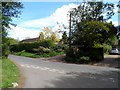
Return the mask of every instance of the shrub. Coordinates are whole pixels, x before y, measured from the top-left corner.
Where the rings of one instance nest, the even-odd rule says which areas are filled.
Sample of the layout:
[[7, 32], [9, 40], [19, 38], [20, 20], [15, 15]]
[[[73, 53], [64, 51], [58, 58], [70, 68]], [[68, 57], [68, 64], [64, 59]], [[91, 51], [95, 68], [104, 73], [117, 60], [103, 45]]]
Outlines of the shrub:
[[50, 49], [46, 48], [44, 48], [43, 51], [43, 53], [49, 53], [50, 51]]
[[[34, 49], [39, 48], [39, 46], [46, 47], [44, 48], [49, 48], [52, 47], [53, 43], [53, 41], [49, 40], [44, 40], [46, 41], [39, 42], [27, 43], [23, 43], [15, 44], [10, 46], [10, 51], [13, 52], [19, 52], [23, 50], [26, 50], [24, 51], [33, 53], [37, 51], [37, 50]], [[48, 49], [43, 51], [48, 52], [50, 51]]]
[[49, 48], [53, 46], [54, 45], [53, 41], [48, 39], [49, 40], [45, 40], [40, 43], [43, 45], [40, 45], [46, 48]]
[[[80, 62], [87, 63], [91, 61], [91, 62], [94, 61], [98, 62], [104, 59], [103, 48], [84, 48], [80, 47], [79, 49], [75, 48], [73, 48], [66, 50], [66, 56], [69, 60], [66, 60], [69, 61], [70, 60], [71, 62], [71, 59], [68, 58], [75, 58], [73, 59], [74, 61], [72, 62]], [[87, 62], [87, 58], [84, 60], [80, 58], [83, 57], [89, 57], [89, 59]]]
[[42, 46], [41, 46], [37, 49], [32, 49], [37, 53], [49, 53], [50, 51], [50, 49], [46, 48], [45, 48]]
[[67, 62], [71, 62], [75, 63], [76, 62], [75, 58], [67, 57], [65, 57], [65, 61]]
[[87, 65], [90, 61], [90, 57], [83, 56], [78, 59], [76, 59], [76, 62], [80, 63], [84, 63], [85, 64], [86, 63]]

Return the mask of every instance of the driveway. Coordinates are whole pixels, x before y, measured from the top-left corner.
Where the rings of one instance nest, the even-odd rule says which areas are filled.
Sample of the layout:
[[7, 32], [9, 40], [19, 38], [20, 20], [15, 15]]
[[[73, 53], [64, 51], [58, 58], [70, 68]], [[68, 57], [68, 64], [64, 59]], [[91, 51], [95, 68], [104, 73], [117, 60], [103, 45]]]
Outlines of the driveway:
[[118, 70], [120, 70], [116, 68], [104, 67], [88, 65], [83, 65], [69, 64], [58, 62], [52, 62], [40, 60], [35, 59], [31, 58], [23, 57], [21, 56], [9, 55], [9, 58], [16, 63], [19, 67], [21, 71], [23, 76], [24, 76], [24, 86], [23, 84], [22, 88], [118, 88]]

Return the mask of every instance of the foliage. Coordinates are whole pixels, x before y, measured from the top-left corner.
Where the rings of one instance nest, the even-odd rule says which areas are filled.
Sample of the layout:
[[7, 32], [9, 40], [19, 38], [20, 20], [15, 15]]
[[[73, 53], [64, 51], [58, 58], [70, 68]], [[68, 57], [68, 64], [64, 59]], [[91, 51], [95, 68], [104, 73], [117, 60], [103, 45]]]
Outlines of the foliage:
[[64, 54], [64, 52], [59, 52], [51, 51], [48, 53], [33, 53], [25, 52], [24, 50], [20, 52], [14, 52], [13, 54], [21, 56], [32, 57], [30, 58], [35, 58], [48, 57], [59, 55]]
[[57, 32], [52, 30], [52, 28], [50, 27], [44, 27], [43, 32], [41, 32], [45, 34], [44, 39], [47, 40], [48, 39], [53, 41], [54, 43], [59, 41], [59, 36]]
[[52, 32], [51, 37], [50, 35], [50, 39], [54, 42], [58, 41], [57, 40], [57, 37], [55, 33], [56, 32]]
[[[66, 57], [68, 62], [76, 62], [80, 61], [83, 62], [80, 58], [84, 56], [87, 57], [89, 57], [89, 60], [87, 61], [91, 62], [96, 61], [97, 62], [103, 60], [103, 48], [86, 48], [80, 47], [82, 48], [71, 48], [67, 50], [66, 51]], [[85, 62], [87, 63], [86, 59]], [[70, 58], [72, 59], [69, 59]]]
[[101, 45], [99, 44], [95, 44], [94, 48], [95, 46], [95, 48], [99, 48], [103, 47], [103, 50], [105, 54], [107, 54], [112, 50], [112, 46], [110, 45], [105, 44]]
[[41, 32], [39, 37], [40, 39], [40, 41], [44, 41], [45, 37], [44, 38], [44, 34], [45, 33]]
[[20, 76], [19, 70], [15, 64], [11, 61], [8, 59], [3, 59], [2, 62], [2, 88], [8, 88], [12, 87], [12, 83], [15, 82], [17, 82], [17, 84]]
[[90, 63], [90, 58], [87, 56], [83, 56], [79, 58], [76, 60], [76, 62], [81, 63], [87, 64]]
[[78, 58], [68, 57], [66, 57], [65, 60], [67, 62], [74, 63], [87, 64], [91, 62], [90, 58], [87, 56], [82, 56]]
[[100, 2], [91, 2], [87, 1], [89, 2], [84, 2], [80, 4], [77, 8], [73, 8], [73, 9], [74, 10], [70, 11], [71, 17], [71, 30], [70, 34], [71, 32], [71, 37], [70, 37], [74, 43], [75, 44], [76, 44], [86, 47], [93, 47], [95, 43], [96, 45], [97, 43], [101, 44], [105, 43], [108, 44], [106, 43], [111, 43], [111, 39], [113, 43], [114, 41], [114, 39], [113, 38], [115, 35], [115, 30], [116, 32], [114, 25], [113, 27], [112, 23], [107, 23], [106, 21], [110, 19], [114, 14], [114, 4], [110, 3], [103, 3], [102, 1]]
[[105, 4], [101, 1], [102, 2], [98, 2], [94, 1], [95, 2], [85, 1], [87, 2], [82, 2], [77, 8], [73, 8], [72, 12], [71, 10], [72, 18], [73, 23], [75, 23], [89, 21], [93, 20], [94, 21], [105, 21], [110, 19], [114, 14], [113, 9], [114, 11], [114, 4], [110, 3], [105, 3]]
[[19, 41], [13, 38], [9, 37], [7, 38], [9, 45], [11, 45], [19, 43]]
[[76, 32], [75, 33], [75, 37], [73, 37], [77, 40], [73, 43], [77, 44], [76, 43], [80, 45], [83, 45], [85, 47], [92, 47], [96, 44], [101, 44], [101, 45], [105, 43], [109, 43], [108, 42], [110, 43], [111, 41], [113, 42], [116, 40], [112, 38], [115, 37], [115, 36], [116, 32], [115, 34], [116, 29], [109, 23], [106, 23], [98, 21], [89, 21], [85, 23], [83, 24], [82, 24], [84, 29], [80, 30], [82, 29], [79, 27], [81, 23], [78, 24], [78, 28]]
[[42, 44], [43, 47], [48, 48], [52, 47], [54, 43], [53, 42], [51, 39], [47, 39], [43, 41]]
[[50, 51], [50, 49], [42, 47], [43, 46], [39, 46], [39, 48], [38, 49], [34, 49], [35, 52], [38, 53], [49, 53]]
[[2, 42], [2, 49], [3, 47], [2, 52], [3, 52], [2, 55], [4, 56], [8, 56], [5, 54], [8, 54], [8, 45], [6, 37], [7, 37], [7, 28], [10, 28], [10, 25], [14, 25], [12, 22], [12, 18], [18, 18], [21, 13], [21, 9], [23, 8], [23, 4], [19, 2], [3, 2], [1, 3], [2, 5], [2, 10], [0, 10], [0, 11], [2, 15], [1, 16], [2, 18], [0, 18], [1, 19], [3, 20], [1, 20], [2, 22], [1, 21], [2, 25], [2, 29], [1, 27], [2, 31], [1, 29], [2, 33], [2, 40], [3, 44]]
[[43, 30], [45, 34], [45, 38], [48, 39], [50, 38], [52, 31], [53, 30], [49, 27], [44, 27], [44, 29]]
[[53, 41], [51, 40], [46, 40], [39, 42], [25, 43], [21, 43], [15, 44], [10, 46], [10, 51], [13, 52], [19, 52], [23, 50], [26, 50], [24, 51], [33, 53], [36, 51], [33, 49], [37, 49], [41, 46], [47, 48], [49, 48], [53, 46]]
[[68, 38], [66, 32], [67, 31], [65, 31], [62, 36], [63, 45], [64, 44], [68, 44]]

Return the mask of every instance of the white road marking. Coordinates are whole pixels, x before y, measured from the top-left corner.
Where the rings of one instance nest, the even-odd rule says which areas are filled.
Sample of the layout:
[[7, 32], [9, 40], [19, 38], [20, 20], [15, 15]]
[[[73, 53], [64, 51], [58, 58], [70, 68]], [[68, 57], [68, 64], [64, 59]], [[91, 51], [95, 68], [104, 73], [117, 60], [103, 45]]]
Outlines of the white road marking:
[[30, 66], [35, 69], [36, 69], [36, 66], [32, 65]]
[[43, 67], [44, 68], [39, 68], [42, 70], [47, 70], [47, 69]]
[[22, 64], [21, 64], [22, 67], [26, 66]]
[[60, 71], [57, 73], [65, 73], [65, 71]]
[[30, 68], [30, 66], [28, 65], [25, 66], [28, 68]]
[[48, 71], [55, 72], [59, 70], [56, 69], [52, 69]]
[[36, 66], [36, 69], [41, 68], [38, 66]]
[[45, 67], [44, 68], [44, 69], [49, 70], [51, 68]]
[[91, 77], [93, 76], [89, 77], [92, 79], [96, 79], [96, 77]]
[[25, 64], [21, 64], [22, 67], [24, 67], [36, 69], [47, 70], [51, 72], [64, 73], [65, 73], [65, 71], [56, 69], [51, 69], [47, 67], [42, 67], [31, 65]]

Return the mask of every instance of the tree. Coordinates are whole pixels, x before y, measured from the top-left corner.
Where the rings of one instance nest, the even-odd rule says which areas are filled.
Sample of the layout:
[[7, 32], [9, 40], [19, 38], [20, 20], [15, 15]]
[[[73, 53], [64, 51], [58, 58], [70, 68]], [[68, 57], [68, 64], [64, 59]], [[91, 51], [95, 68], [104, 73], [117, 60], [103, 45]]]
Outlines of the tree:
[[101, 21], [106, 21], [110, 19], [114, 14], [113, 9], [114, 11], [114, 4], [110, 3], [111, 4], [107, 3], [105, 5], [102, 1], [100, 2], [91, 2], [87, 1], [89, 2], [84, 2], [80, 4], [77, 8], [73, 8], [71, 12], [72, 16], [72, 21], [77, 23], [77, 22], [92, 21], [90, 20], [94, 21], [92, 20]]
[[[115, 35], [113, 32], [116, 30], [112, 29], [113, 30], [112, 33], [111, 33], [111, 30], [110, 29], [112, 28], [112, 25], [105, 22], [108, 20], [114, 15], [113, 9], [114, 10], [114, 4], [109, 4], [109, 3], [104, 4], [103, 2], [84, 2], [78, 6], [78, 8], [75, 8], [70, 12], [71, 13], [71, 24], [73, 25], [71, 26], [71, 32], [70, 33], [71, 33], [71, 37], [70, 37], [74, 43], [74, 44], [78, 44], [86, 47], [91, 47], [94, 46], [95, 43], [99, 43], [102, 44], [108, 42], [108, 38], [110, 38], [113, 37], [113, 34]], [[112, 34], [111, 36], [109, 35], [110, 33]]]
[[113, 38], [116, 34], [116, 28], [111, 25], [113, 24], [104, 22], [96, 21], [89, 21], [87, 22], [83, 24], [82, 24], [84, 28], [84, 30], [80, 30], [78, 26], [78, 31], [76, 33], [74, 38], [75, 38], [74, 44], [83, 45], [85, 47], [93, 47], [96, 45], [94, 44], [99, 44], [101, 45], [106, 44], [110, 44], [111, 42], [112, 40], [113, 42]]
[[44, 41], [44, 33], [42, 31], [39, 36], [40, 41]]
[[50, 38], [52, 31], [53, 30], [49, 27], [44, 27], [43, 32], [44, 30], [45, 36], [45, 38]]
[[68, 44], [68, 38], [66, 32], [67, 31], [65, 31], [62, 36], [62, 40], [64, 44]]
[[8, 43], [9, 41], [7, 39], [7, 29], [10, 28], [10, 25], [16, 25], [12, 23], [12, 18], [18, 18], [21, 13], [21, 9], [23, 8], [23, 4], [20, 2], [0, 2], [0, 6], [2, 6], [1, 10], [2, 9], [1, 11], [0, 9], [0, 17], [1, 17], [3, 18], [0, 18], [1, 20], [0, 19], [1, 23], [2, 27], [1, 25], [2, 28], [0, 29], [2, 29], [0, 33], [2, 33], [2, 56], [7, 56], [9, 51], [8, 48], [9, 50]]
[[13, 38], [9, 37], [7, 38], [9, 45], [17, 44], [19, 41]]
[[50, 39], [54, 42], [58, 41], [57, 40], [57, 37], [55, 33], [56, 32], [52, 32]]
[[101, 21], [105, 22], [111, 18], [114, 14], [113, 9], [114, 11], [114, 4], [108, 3], [104, 4], [103, 2], [91, 2], [87, 1], [89, 2], [84, 2], [80, 4], [77, 8], [73, 8], [71, 12], [70, 10], [71, 16], [71, 25], [72, 23], [71, 28], [71, 32], [72, 32], [76, 31], [77, 27], [77, 24], [80, 23], [81, 23], [79, 27], [81, 27], [81, 31], [83, 28], [82, 22], [83, 24], [83, 22], [92, 21]]

